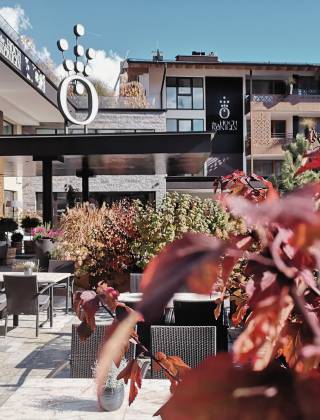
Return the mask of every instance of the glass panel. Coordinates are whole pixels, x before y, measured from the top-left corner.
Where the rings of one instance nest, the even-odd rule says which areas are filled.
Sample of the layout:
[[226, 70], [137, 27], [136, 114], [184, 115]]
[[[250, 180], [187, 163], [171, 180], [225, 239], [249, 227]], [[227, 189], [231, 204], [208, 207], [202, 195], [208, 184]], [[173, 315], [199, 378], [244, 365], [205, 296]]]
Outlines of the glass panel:
[[203, 119], [194, 119], [193, 122], [193, 131], [203, 131], [204, 129], [204, 123]]
[[201, 78], [193, 78], [193, 87], [197, 87], [202, 88], [203, 86], [203, 79]]
[[167, 108], [171, 108], [176, 109], [177, 105], [176, 100], [176, 88], [174, 87], [167, 87], [166, 91], [167, 101]]
[[177, 120], [175, 119], [167, 119], [166, 122], [166, 128], [167, 132], [176, 132], [177, 130]]
[[181, 109], [191, 109], [192, 107], [192, 99], [191, 95], [189, 96], [178, 96], [178, 108]]
[[176, 78], [174, 77], [167, 77], [166, 82], [166, 86], [169, 87], [176, 87], [177, 85]]
[[49, 134], [47, 135], [56, 134], [56, 129], [50, 128], [37, 128], [36, 130], [36, 134], [40, 135], [40, 134], [44, 135]]
[[268, 160], [257, 160], [255, 161], [254, 162], [254, 173], [261, 176], [271, 176], [273, 172], [273, 168], [272, 161]]
[[203, 88], [193, 88], [193, 109], [203, 109]]
[[191, 125], [192, 127], [191, 120], [178, 120], [178, 131], [181, 132], [191, 132], [192, 130]]
[[2, 131], [3, 135], [12, 135], [13, 133], [13, 125], [7, 122], [8, 121], [3, 121], [3, 129]]
[[178, 81], [178, 94], [191, 94], [191, 79], [187, 78], [179, 78]]

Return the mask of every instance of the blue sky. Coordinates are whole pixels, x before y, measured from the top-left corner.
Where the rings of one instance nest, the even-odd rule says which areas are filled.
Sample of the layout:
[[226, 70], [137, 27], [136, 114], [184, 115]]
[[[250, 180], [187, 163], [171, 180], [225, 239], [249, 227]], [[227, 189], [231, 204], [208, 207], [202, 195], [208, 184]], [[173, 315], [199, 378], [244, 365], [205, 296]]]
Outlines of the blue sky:
[[81, 22], [87, 27], [86, 43], [106, 51], [113, 50], [123, 57], [129, 52], [129, 56], [139, 58], [150, 57], [152, 51], [159, 46], [167, 58], [173, 57], [178, 53], [187, 53], [193, 50], [216, 51], [222, 60], [259, 60], [306, 62], [320, 62], [319, 34], [320, 0], [193, 0], [120, 0], [24, 0], [12, 1], [1, 0], [1, 6], [21, 5], [33, 26], [27, 32], [36, 40], [38, 47], [46, 46], [56, 60], [59, 60], [55, 46], [56, 38], [63, 36], [71, 38], [72, 23]]
[[57, 38], [65, 37], [73, 45], [72, 27], [76, 23], [84, 23], [87, 33], [83, 43], [85, 47], [92, 47], [99, 51], [93, 67], [94, 76], [113, 86], [119, 73], [119, 63], [124, 57], [139, 58], [151, 58], [152, 52], [158, 48], [164, 53], [165, 58], [173, 58], [178, 54], [186, 54], [194, 50], [210, 52], [215, 51], [222, 61], [268, 61], [283, 62], [320, 63], [319, 31], [320, 25], [320, 0], [183, 0], [10, 0], [0, 0], [0, 13], [11, 19], [19, 27], [20, 33], [24, 33], [33, 38], [40, 53], [45, 48], [49, 51], [55, 63], [60, 64], [61, 58], [56, 47]]

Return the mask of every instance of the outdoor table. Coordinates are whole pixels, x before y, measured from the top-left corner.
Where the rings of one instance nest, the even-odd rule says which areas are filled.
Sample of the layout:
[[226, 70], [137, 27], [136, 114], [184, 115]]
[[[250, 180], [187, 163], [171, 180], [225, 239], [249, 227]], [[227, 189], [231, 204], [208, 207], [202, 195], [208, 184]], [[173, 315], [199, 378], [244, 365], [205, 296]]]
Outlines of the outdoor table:
[[[62, 273], [36, 272], [32, 275], [36, 275], [38, 284], [41, 288], [41, 286], [52, 285], [49, 289], [50, 299], [50, 327], [54, 326], [53, 325], [53, 289], [54, 285], [62, 282], [66, 282], [67, 287], [66, 302], [66, 313], [68, 313], [69, 303], [70, 283], [70, 279], [72, 275], [71, 273]], [[3, 275], [14, 276], [19, 276], [23, 277], [25, 273], [21, 272], [0, 272], [0, 284], [3, 284]], [[14, 326], [18, 326], [18, 316], [14, 316]]]
[[160, 380], [144, 379], [140, 390], [136, 399], [130, 407], [128, 407], [128, 393], [129, 389], [126, 385], [126, 393], [124, 402], [118, 411], [110, 412], [100, 411], [97, 401], [95, 384], [93, 379], [79, 379], [69, 378], [65, 379], [49, 378], [28, 378], [0, 408], [0, 417], [9, 420], [62, 419], [97, 420], [101, 419], [110, 420], [145, 420], [160, 419], [160, 417], [153, 417], [154, 413], [167, 401], [170, 396], [170, 384], [168, 380]]

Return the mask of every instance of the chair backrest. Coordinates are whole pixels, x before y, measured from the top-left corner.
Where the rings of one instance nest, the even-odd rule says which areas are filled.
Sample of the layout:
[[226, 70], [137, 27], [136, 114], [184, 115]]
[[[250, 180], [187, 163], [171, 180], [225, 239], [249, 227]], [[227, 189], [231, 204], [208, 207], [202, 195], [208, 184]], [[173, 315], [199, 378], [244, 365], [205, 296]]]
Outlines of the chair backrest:
[[[195, 367], [206, 358], [216, 354], [216, 326], [151, 326], [151, 350], [154, 355], [158, 352], [162, 352], [169, 356], [178, 356], [182, 358], [184, 362], [191, 367]], [[152, 377], [155, 378], [166, 378], [165, 377], [162, 371], [158, 372], [152, 371]]]
[[3, 275], [7, 304], [7, 308], [8, 314], [21, 314], [34, 315], [38, 313], [38, 287], [37, 278], [35, 275], [31, 276], [19, 275]]
[[75, 265], [74, 261], [65, 260], [67, 261], [59, 260], [49, 260], [48, 272], [65, 273], [69, 273], [73, 274], [75, 270]]
[[174, 316], [176, 325], [207, 325], [223, 326], [223, 307], [221, 313], [218, 319], [215, 319], [214, 311], [217, 305], [214, 301], [196, 301], [174, 300]]
[[[81, 341], [78, 334], [77, 329], [78, 325], [73, 324], [72, 327], [71, 356], [70, 377], [75, 378], [93, 378], [93, 370], [101, 346], [105, 340], [105, 338], [108, 334], [109, 325], [101, 324], [96, 326], [96, 329], [86, 341]], [[125, 356], [127, 360], [131, 360], [134, 358], [135, 346], [130, 343], [130, 347]]]

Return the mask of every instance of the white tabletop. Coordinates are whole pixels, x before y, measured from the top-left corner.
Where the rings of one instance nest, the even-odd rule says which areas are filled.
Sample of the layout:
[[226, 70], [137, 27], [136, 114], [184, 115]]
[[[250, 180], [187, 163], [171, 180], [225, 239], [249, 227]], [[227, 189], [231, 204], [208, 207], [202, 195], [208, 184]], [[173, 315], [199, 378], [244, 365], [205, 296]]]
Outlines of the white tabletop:
[[[73, 274], [69, 273], [64, 273], [40, 272], [36, 272], [32, 275], [36, 275], [38, 283], [42, 284], [55, 283], [65, 280]], [[22, 272], [0, 272], [0, 282], [3, 282], [3, 276], [6, 275], [11, 276], [19, 276], [24, 277], [24, 273]]]
[[110, 420], [147, 420], [160, 419], [160, 417], [153, 417], [154, 413], [167, 401], [170, 396], [169, 390], [170, 386], [169, 381], [165, 380], [151, 380], [147, 379], [143, 380], [141, 389], [136, 399], [130, 407], [128, 407], [128, 387], [126, 387], [126, 394], [124, 402], [122, 406], [119, 410], [107, 413], [99, 410], [97, 401], [95, 385], [93, 379], [80, 379], [32, 378], [26, 380], [23, 384], [0, 408], [0, 418], [8, 420], [64, 419], [91, 420], [97, 420], [101, 419]]
[[[208, 302], [217, 300], [221, 298], [221, 294], [219, 293], [208, 294], [186, 293], [175, 293], [172, 299], [166, 304], [167, 308], [173, 308], [173, 301], [178, 300], [188, 302]], [[126, 293], [121, 293], [118, 298], [119, 301], [126, 303], [132, 303], [141, 301], [144, 293], [132, 293], [128, 292]]]

